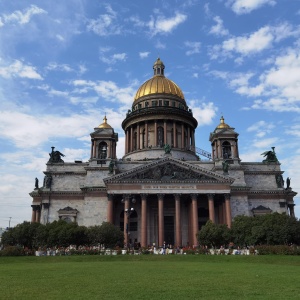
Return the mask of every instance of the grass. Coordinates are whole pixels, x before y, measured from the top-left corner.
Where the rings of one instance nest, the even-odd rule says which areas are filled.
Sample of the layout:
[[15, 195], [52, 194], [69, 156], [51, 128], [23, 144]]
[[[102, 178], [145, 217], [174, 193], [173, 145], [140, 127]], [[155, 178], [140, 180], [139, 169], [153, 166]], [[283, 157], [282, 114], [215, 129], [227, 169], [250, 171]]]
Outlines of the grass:
[[125, 299], [299, 299], [300, 291], [300, 257], [294, 256], [232, 256], [176, 255], [164, 256], [148, 255], [138, 256], [71, 256], [49, 257], [0, 257], [0, 299]]

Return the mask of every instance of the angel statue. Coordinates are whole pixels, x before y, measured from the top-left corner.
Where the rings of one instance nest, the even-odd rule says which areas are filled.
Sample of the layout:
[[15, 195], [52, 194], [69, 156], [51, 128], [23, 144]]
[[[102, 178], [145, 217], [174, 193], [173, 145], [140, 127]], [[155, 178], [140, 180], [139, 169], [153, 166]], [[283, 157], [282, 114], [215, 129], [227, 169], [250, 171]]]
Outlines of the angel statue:
[[66, 156], [59, 151], [54, 151], [55, 147], [50, 147], [52, 148], [52, 152], [50, 153], [49, 154], [50, 157], [48, 162], [51, 163], [61, 163], [65, 162], [60, 158]]
[[266, 151], [260, 155], [262, 155], [266, 158], [262, 161], [265, 162], [278, 162], [278, 160], [276, 156], [275, 149], [274, 151], [275, 147], [271, 147], [272, 149], [272, 151]]

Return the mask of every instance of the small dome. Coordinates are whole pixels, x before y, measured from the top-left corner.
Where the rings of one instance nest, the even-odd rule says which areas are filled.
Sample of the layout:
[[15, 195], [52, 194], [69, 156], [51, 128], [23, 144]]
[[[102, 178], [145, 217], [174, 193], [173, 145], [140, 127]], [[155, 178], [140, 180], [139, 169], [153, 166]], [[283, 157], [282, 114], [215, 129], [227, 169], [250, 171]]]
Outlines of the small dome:
[[182, 91], [176, 83], [169, 79], [164, 76], [164, 69], [165, 67], [162, 61], [161, 61], [159, 57], [155, 62], [153, 66], [154, 72], [154, 76], [150, 79], [143, 83], [138, 90], [134, 98], [134, 102], [135, 102], [140, 98], [144, 96], [155, 94], [163, 94], [167, 95], [168, 94], [179, 97], [182, 101], [185, 104], [184, 96]]
[[230, 126], [224, 122], [224, 118], [222, 115], [220, 119], [220, 124], [215, 128], [218, 129], [230, 128]]
[[112, 128], [107, 122], [106, 114], [103, 120], [104, 122], [97, 127], [99, 128], [108, 129], [112, 129]]

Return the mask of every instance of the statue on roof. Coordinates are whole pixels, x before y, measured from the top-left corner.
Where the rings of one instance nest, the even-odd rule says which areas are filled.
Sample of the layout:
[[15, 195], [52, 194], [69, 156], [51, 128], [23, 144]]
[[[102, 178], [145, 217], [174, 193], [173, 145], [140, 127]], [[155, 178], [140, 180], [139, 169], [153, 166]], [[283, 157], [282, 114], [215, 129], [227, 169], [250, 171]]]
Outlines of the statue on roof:
[[278, 160], [274, 149], [276, 148], [274, 147], [270, 147], [272, 148], [272, 152], [270, 149], [270, 151], [266, 151], [260, 155], [262, 155], [266, 158], [262, 161], [265, 162], [278, 162]]
[[171, 150], [171, 146], [169, 144], [165, 144], [164, 146], [165, 154], [170, 154]]
[[50, 153], [49, 154], [50, 157], [48, 163], [64, 163], [64, 161], [60, 158], [66, 156], [59, 151], [54, 151], [55, 147], [50, 147], [52, 148], [52, 152]]
[[227, 160], [226, 160], [222, 162], [222, 166], [224, 174], [228, 174], [229, 164]]
[[287, 188], [286, 186], [287, 191], [290, 187], [290, 184], [291, 178], [287, 177], [286, 182]]

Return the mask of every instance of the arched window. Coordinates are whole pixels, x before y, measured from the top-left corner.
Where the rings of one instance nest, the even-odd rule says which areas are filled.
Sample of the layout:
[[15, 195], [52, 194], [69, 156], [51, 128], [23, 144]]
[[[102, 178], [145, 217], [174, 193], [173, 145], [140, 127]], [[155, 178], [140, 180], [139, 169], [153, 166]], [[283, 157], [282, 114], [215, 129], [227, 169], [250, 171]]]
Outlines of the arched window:
[[98, 152], [98, 158], [102, 159], [106, 159], [107, 157], [107, 144], [105, 142], [101, 142], [99, 145]]
[[157, 129], [157, 144], [159, 147], [163, 147], [164, 143], [164, 131], [163, 127], [159, 126]]
[[228, 159], [226, 158], [231, 158], [231, 146], [229, 142], [227, 141], [226, 141], [222, 143], [222, 150], [223, 158]]

